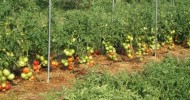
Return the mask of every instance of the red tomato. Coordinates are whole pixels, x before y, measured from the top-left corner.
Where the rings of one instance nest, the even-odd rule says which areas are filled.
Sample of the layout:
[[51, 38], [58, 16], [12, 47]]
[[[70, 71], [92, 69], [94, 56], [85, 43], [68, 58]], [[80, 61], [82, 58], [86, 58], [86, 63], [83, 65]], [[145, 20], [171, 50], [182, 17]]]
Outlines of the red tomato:
[[33, 70], [35, 71], [39, 70], [39, 69], [38, 65], [33, 65]]
[[41, 63], [37, 60], [34, 60], [33, 63], [33, 65], [39, 65]]
[[100, 55], [99, 50], [94, 50], [94, 54], [97, 55], [99, 55], [99, 53]]
[[0, 92], [1, 90], [2, 92], [3, 88], [0, 84]]
[[11, 85], [10, 84], [6, 84], [5, 90], [10, 90], [11, 89]]

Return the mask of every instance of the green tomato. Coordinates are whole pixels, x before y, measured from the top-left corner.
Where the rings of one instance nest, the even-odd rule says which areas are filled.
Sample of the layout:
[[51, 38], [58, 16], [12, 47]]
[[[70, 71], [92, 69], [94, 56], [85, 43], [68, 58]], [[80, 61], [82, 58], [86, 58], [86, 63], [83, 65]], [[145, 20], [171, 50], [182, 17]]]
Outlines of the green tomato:
[[1, 77], [1, 82], [4, 82], [8, 79], [4, 76]]
[[70, 55], [69, 51], [65, 51], [64, 53], [67, 57], [68, 56]]
[[21, 73], [21, 78], [26, 79], [27, 79], [27, 75], [25, 73]]
[[12, 73], [6, 78], [9, 80], [13, 80], [15, 77], [16, 76]]
[[31, 71], [25, 75], [28, 77], [31, 77], [33, 74]]
[[36, 55], [36, 58], [39, 59], [40, 59], [41, 56], [40, 55]]
[[41, 60], [43, 62], [45, 59], [42, 55], [40, 58], [40, 62]]
[[23, 60], [25, 63], [28, 62], [28, 58], [26, 57], [24, 57]]
[[94, 53], [94, 51], [95, 50], [91, 49], [90, 48], [89, 53]]
[[109, 50], [112, 50], [113, 48], [113, 46], [109, 46]]
[[4, 82], [0, 84], [2, 85], [1, 86], [4, 88], [6, 87], [6, 83]]
[[68, 66], [68, 62], [64, 62], [63, 64], [64, 66]]
[[18, 62], [19, 67], [24, 67], [26, 64], [24, 61], [20, 60]]
[[19, 58], [19, 61], [23, 61], [23, 57], [21, 55]]
[[6, 68], [7, 66], [8, 68], [9, 64], [8, 62], [4, 62], [3, 64]]
[[43, 66], [46, 66], [48, 63], [47, 59], [46, 61], [45, 59], [42, 63]]
[[61, 59], [61, 63], [64, 64], [66, 61], [66, 59]]
[[73, 49], [70, 50], [71, 55], [73, 55], [75, 52], [75, 50]]
[[7, 69], [3, 69], [3, 75], [5, 76], [9, 76], [11, 74], [9, 70]]

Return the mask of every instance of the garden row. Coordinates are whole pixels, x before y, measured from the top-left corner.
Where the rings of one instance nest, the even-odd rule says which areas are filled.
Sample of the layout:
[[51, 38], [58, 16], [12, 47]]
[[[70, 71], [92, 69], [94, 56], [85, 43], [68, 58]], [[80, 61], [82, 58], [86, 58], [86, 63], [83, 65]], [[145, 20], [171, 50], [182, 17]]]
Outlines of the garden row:
[[[114, 11], [112, 8], [112, 1], [98, 0], [91, 3], [91, 7], [85, 8], [66, 10], [59, 6], [53, 6], [52, 11], [52, 24], [51, 45], [52, 43], [51, 52], [51, 67], [55, 68], [62, 65], [71, 70], [73, 69], [75, 64], [80, 63], [86, 63], [91, 66], [95, 64], [93, 60], [93, 54], [106, 54], [111, 60], [118, 61], [118, 53], [124, 54], [130, 58], [136, 57], [143, 58], [143, 55], [147, 55], [155, 50], [159, 50], [163, 46], [167, 45], [169, 49], [173, 49], [175, 44], [179, 44], [185, 47], [190, 47], [190, 9], [188, 8], [189, 0], [177, 1], [173, 4], [170, 2], [163, 0], [159, 1], [158, 24], [157, 35], [155, 29], [155, 2], [153, 1], [146, 0], [142, 2], [135, 2], [129, 3], [122, 1], [116, 2]], [[15, 70], [21, 72], [16, 76], [20, 76], [24, 79], [31, 80], [35, 79], [34, 73], [38, 72], [42, 68], [47, 66], [47, 58], [46, 60], [47, 53], [48, 39], [47, 24], [48, 20], [47, 13], [47, 2], [38, 0], [30, 1], [5, 0], [0, 3], [0, 15], [1, 19], [0, 24], [0, 74], [0, 80], [4, 90], [6, 86], [10, 86], [7, 80], [11, 80], [15, 78]], [[52, 4], [58, 4], [56, 1]], [[59, 57], [62, 59], [55, 59]]]

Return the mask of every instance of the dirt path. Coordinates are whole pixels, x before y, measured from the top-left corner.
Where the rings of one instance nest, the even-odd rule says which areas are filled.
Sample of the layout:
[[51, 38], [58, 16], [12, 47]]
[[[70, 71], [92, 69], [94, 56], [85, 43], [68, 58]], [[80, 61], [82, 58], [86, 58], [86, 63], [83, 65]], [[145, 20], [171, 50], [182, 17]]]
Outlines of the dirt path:
[[[88, 70], [88, 66], [82, 64], [82, 65], [78, 66], [80, 67], [74, 71], [55, 69], [51, 71], [51, 75], [50, 83], [47, 83], [46, 80], [47, 76], [47, 72], [45, 71], [38, 73], [38, 79], [40, 80], [31, 81], [23, 80], [19, 78], [18, 78], [14, 81], [15, 85], [13, 85], [11, 90], [6, 92], [1, 92], [0, 95], [0, 100], [3, 96], [5, 100], [10, 99], [12, 96], [14, 100], [16, 99], [21, 100], [43, 100], [43, 94], [53, 90], [59, 91], [61, 90], [63, 86], [70, 87], [75, 83], [76, 79], [79, 75], [84, 75], [86, 74], [86, 70]], [[157, 57], [155, 57], [151, 55], [145, 56], [143, 61], [139, 61], [139, 59], [133, 58], [135, 59], [130, 59], [126, 57], [121, 55], [119, 56], [121, 60], [119, 62], [115, 62], [108, 60], [106, 56], [99, 55], [94, 58], [97, 64], [97, 66], [98, 70], [103, 71], [107, 71], [113, 74], [121, 71], [125, 71], [129, 72], [137, 70], [139, 71], [143, 70], [142, 65], [151, 61], [159, 61], [161, 60], [165, 57], [169, 55], [183, 59], [189, 57], [190, 57], [190, 49], [186, 49], [182, 47], [178, 46], [176, 46], [175, 50], [169, 51], [167, 49], [163, 49], [159, 51]]]

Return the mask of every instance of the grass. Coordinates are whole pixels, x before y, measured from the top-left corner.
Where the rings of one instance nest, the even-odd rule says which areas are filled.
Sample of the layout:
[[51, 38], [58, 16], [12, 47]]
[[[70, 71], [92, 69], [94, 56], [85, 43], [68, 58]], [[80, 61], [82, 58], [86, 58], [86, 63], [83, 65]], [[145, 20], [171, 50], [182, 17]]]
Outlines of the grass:
[[105, 72], [101, 73], [98, 73], [93, 71], [82, 77], [82, 78], [78, 79], [74, 86], [70, 89], [63, 87], [63, 90], [59, 92], [54, 91], [44, 94], [44, 99], [49, 100], [56, 100], [61, 98], [65, 100], [165, 100], [169, 99], [176, 100], [186, 100], [190, 98], [190, 59], [185, 59], [187, 60], [181, 61], [176, 58], [168, 57], [170, 58], [167, 58], [161, 62], [157, 63], [149, 63], [149, 64], [145, 66], [145, 71], [141, 73], [133, 72], [135, 73], [130, 74], [122, 72], [115, 75], [111, 75], [111, 74]]

